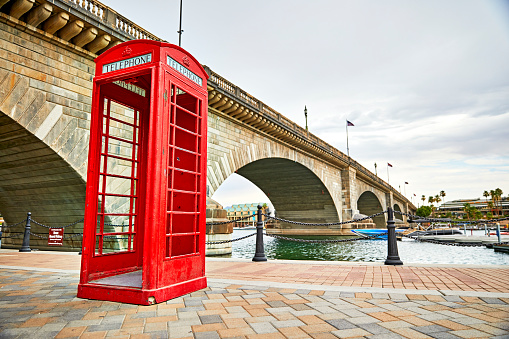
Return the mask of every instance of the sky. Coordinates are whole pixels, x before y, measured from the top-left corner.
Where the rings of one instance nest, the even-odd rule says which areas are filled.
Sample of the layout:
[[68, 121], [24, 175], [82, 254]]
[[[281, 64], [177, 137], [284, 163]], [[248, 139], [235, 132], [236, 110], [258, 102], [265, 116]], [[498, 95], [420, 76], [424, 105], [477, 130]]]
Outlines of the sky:
[[[182, 45], [203, 64], [301, 126], [305, 126], [304, 105], [308, 111], [309, 131], [346, 154], [346, 119], [355, 125], [347, 129], [350, 156], [374, 173], [377, 163], [377, 174], [388, 183], [403, 193], [417, 205], [421, 196], [434, 196], [443, 190], [446, 194], [445, 200], [480, 198], [485, 190], [502, 189], [504, 197], [509, 195], [509, 1], [481, 0], [392, 0], [388, 1], [372, 0], [266, 0], [250, 1], [228, 0], [183, 0]], [[145, 29], [168, 42], [178, 44], [179, 14], [180, 0], [146, 0], [141, 7], [138, 0], [102, 0], [105, 4]], [[217, 190], [213, 198], [225, 206], [235, 203], [268, 201], [267, 197], [241, 176], [233, 175]]]

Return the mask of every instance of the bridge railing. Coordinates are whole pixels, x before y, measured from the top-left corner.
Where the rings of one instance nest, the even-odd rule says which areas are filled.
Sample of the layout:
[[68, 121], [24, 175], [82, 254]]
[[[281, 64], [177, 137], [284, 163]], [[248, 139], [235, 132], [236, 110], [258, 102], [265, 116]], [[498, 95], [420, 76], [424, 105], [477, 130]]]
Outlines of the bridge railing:
[[[130, 20], [116, 12], [116, 11], [96, 0], [59, 0], [63, 3], [69, 3], [75, 7], [82, 10], [87, 14], [97, 20], [101, 21], [108, 26], [129, 36], [134, 39], [148, 39], [158, 41], [163, 41], [163, 40], [139, 26]], [[56, 1], [56, 5], [58, 6], [58, 1]]]

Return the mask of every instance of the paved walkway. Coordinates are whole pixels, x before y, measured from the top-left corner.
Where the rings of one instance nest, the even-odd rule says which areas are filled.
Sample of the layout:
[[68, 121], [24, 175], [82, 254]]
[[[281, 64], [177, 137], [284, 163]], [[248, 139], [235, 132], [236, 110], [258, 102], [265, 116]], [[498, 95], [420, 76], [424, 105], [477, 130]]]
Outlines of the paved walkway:
[[509, 267], [487, 267], [406, 265], [402, 267], [390, 267], [374, 263], [345, 263], [286, 261], [255, 263], [244, 260], [222, 259], [206, 259], [209, 288], [153, 306], [140, 306], [75, 298], [79, 272], [80, 256], [75, 253], [44, 252], [20, 253], [16, 251], [0, 250], [0, 338], [104, 338], [271, 338], [476, 338], [491, 337], [509, 338]]

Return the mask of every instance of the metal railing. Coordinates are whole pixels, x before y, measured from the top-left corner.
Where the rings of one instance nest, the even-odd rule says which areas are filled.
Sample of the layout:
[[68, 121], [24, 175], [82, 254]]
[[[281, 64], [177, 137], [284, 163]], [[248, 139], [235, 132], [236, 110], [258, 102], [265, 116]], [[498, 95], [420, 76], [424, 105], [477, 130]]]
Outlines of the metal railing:
[[[163, 41], [163, 40], [144, 29], [106, 5], [96, 0], [60, 0], [60, 3], [70, 5], [98, 21], [102, 22], [105, 26], [114, 28], [125, 35], [127, 35], [133, 39], [148, 39], [158, 41]], [[58, 7], [58, 0], [56, 4]]]

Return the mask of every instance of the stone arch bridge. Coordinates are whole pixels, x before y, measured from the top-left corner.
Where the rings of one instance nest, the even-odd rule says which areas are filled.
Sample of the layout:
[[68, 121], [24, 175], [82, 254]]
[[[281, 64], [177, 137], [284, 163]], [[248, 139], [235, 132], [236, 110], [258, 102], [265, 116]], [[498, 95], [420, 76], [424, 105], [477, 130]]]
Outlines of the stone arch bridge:
[[[92, 84], [95, 57], [110, 47], [127, 40], [142, 38], [161, 40], [98, 1], [64, 0], [0, 0], [0, 210], [7, 224], [22, 220], [29, 210], [37, 221], [51, 225], [63, 225], [81, 218], [84, 210]], [[208, 183], [211, 194], [233, 173], [238, 173], [253, 182], [267, 194], [281, 218], [305, 222], [336, 222], [350, 219], [357, 213], [370, 215], [391, 206], [403, 212], [413, 212], [416, 208], [400, 193], [355, 161], [307, 131], [205, 66], [209, 75]], [[374, 221], [381, 227], [385, 221], [383, 215]], [[72, 232], [80, 232], [83, 225], [77, 224]]]

